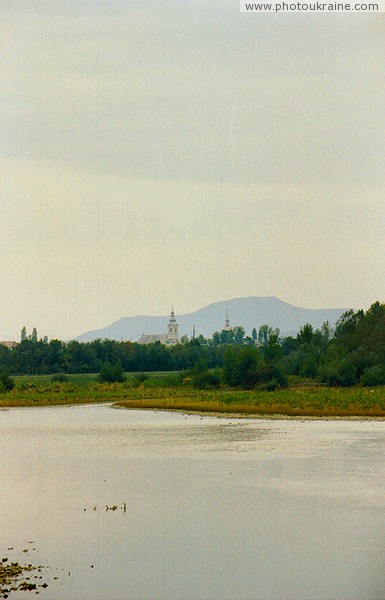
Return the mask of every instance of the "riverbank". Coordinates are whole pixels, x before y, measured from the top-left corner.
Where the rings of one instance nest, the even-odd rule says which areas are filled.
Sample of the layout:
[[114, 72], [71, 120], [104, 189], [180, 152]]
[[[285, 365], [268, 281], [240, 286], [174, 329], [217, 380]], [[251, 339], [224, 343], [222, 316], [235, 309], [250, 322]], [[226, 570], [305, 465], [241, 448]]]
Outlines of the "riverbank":
[[261, 416], [265, 417], [318, 418], [385, 418], [385, 387], [367, 388], [360, 387], [344, 388], [335, 388], [310, 385], [306, 387], [293, 385], [289, 388], [272, 391], [223, 389], [199, 390], [186, 386], [158, 387], [147, 382], [134, 385], [130, 382], [119, 384], [106, 384], [96, 383], [80, 386], [72, 382], [51, 382], [46, 381], [39, 383], [23, 383], [7, 393], [0, 394], [0, 407], [68, 405], [98, 403], [112, 403], [122, 408], [165, 410], [189, 412], [203, 414], [252, 417]]
[[194, 395], [186, 394], [174, 395], [166, 397], [158, 393], [145, 394], [141, 397], [134, 397], [122, 400], [116, 403], [120, 407], [132, 409], [147, 409], [180, 411], [191, 413], [244, 417], [297, 418], [385, 418], [385, 390], [375, 390], [327, 388], [316, 388], [312, 390], [306, 389], [289, 389], [272, 392], [262, 391], [219, 390], [201, 391]]

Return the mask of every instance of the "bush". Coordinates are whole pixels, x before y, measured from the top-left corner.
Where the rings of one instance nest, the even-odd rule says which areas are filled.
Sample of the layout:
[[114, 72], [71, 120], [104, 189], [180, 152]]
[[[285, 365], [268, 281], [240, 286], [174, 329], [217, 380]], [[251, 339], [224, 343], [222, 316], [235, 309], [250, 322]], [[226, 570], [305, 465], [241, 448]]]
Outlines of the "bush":
[[10, 377], [8, 372], [7, 371], [3, 371], [0, 375], [0, 392], [6, 392], [11, 390], [15, 387], [15, 383], [13, 379]]
[[224, 358], [224, 379], [226, 383], [233, 387], [253, 388], [258, 382], [258, 371], [262, 358], [258, 349], [250, 347], [245, 347], [241, 348], [237, 347], [229, 347], [226, 351]]
[[266, 390], [269, 391], [273, 391], [280, 387], [280, 385], [276, 379], [271, 379], [266, 385]]
[[99, 381], [108, 383], [121, 382], [125, 382], [125, 376], [121, 366], [119, 363], [113, 365], [109, 363], [104, 363], [101, 369], [99, 376]]
[[339, 386], [346, 387], [354, 385], [357, 383], [357, 369], [353, 363], [347, 358], [345, 358], [336, 363], [327, 365], [320, 370], [320, 379], [329, 386]]
[[139, 383], [139, 384], [143, 383], [147, 380], [149, 379], [149, 375], [146, 373], [135, 373], [133, 376], [135, 381]]
[[288, 385], [288, 379], [285, 371], [282, 365], [278, 364], [261, 364], [257, 372], [257, 383], [258, 387], [262, 386], [265, 390], [272, 391], [280, 387], [285, 389]]
[[200, 389], [220, 388], [219, 387], [221, 383], [221, 378], [219, 368], [214, 370], [208, 370], [202, 371], [193, 375], [191, 383], [193, 387]]
[[377, 365], [367, 369], [361, 377], [360, 382], [365, 386], [370, 387], [380, 385], [385, 385], [385, 366], [381, 365]]
[[62, 373], [57, 373], [52, 376], [51, 379], [52, 382], [57, 382], [61, 383], [68, 382], [69, 380], [68, 376], [66, 374]]
[[271, 389], [278, 387], [287, 387], [288, 383], [287, 376], [283, 364], [277, 361], [267, 361], [263, 360], [259, 350], [254, 348], [246, 347], [241, 349], [235, 348], [231, 348], [226, 351], [224, 366], [224, 378], [226, 383], [233, 387], [239, 387], [251, 389], [257, 386], [267, 390], [266, 385], [270, 384]]
[[163, 388], [176, 387], [180, 386], [182, 383], [182, 379], [180, 373], [171, 373], [169, 374], [151, 378], [146, 381], [145, 387]]

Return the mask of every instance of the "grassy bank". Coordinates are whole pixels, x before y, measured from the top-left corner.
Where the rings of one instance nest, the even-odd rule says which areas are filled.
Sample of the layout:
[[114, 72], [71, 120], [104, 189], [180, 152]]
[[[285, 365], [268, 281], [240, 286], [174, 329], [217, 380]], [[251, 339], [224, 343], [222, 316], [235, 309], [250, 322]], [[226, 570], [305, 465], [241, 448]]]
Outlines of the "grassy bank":
[[385, 417], [385, 388], [370, 389], [354, 388], [345, 389], [337, 388], [293, 388], [274, 392], [229, 390], [197, 391], [171, 390], [169, 395], [166, 390], [151, 390], [151, 393], [147, 390], [118, 402], [120, 406], [131, 408], [145, 408], [179, 410], [190, 412], [236, 414], [255, 416], [260, 415], [275, 415], [319, 417], [369, 417], [374, 418]]
[[72, 376], [70, 380], [65, 382], [53, 382], [46, 378], [18, 378], [14, 389], [7, 393], [0, 394], [0, 407], [33, 406], [112, 402], [121, 407], [140, 409], [163, 409], [205, 413], [214, 413], [250, 415], [276, 415], [319, 417], [361, 417], [380, 418], [385, 417], [385, 387], [367, 388], [358, 387], [346, 388], [330, 388], [292, 380], [290, 388], [273, 391], [219, 389], [211, 390], [199, 390], [183, 385], [168, 385], [168, 379], [152, 378], [142, 382], [132, 377], [122, 384], [97, 384], [95, 376], [85, 376], [89, 379], [84, 381], [84, 376]]

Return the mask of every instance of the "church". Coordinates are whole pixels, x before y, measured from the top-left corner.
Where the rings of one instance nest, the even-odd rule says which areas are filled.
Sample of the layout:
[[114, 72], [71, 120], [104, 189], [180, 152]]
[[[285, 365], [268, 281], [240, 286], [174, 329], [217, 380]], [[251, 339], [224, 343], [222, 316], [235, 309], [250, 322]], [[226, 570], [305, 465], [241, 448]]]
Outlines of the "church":
[[172, 308], [170, 317], [168, 325], [168, 329], [167, 333], [163, 334], [157, 334], [143, 335], [136, 343], [143, 344], [149, 344], [157, 342], [168, 346], [178, 344], [180, 340], [179, 339], [179, 332], [178, 330], [179, 326], [176, 320], [173, 308]]

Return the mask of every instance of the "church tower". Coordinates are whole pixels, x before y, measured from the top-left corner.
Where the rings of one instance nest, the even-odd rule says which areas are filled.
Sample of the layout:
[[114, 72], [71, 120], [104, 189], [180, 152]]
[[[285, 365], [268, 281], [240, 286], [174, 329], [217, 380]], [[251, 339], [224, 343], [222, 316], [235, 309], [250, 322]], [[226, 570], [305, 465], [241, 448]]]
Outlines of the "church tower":
[[178, 324], [176, 320], [173, 308], [172, 306], [171, 313], [168, 325], [168, 330], [167, 337], [168, 343], [170, 343], [174, 344], [179, 343], [179, 339]]
[[229, 317], [228, 310], [227, 310], [225, 322], [224, 331], [231, 331], [230, 322]]

